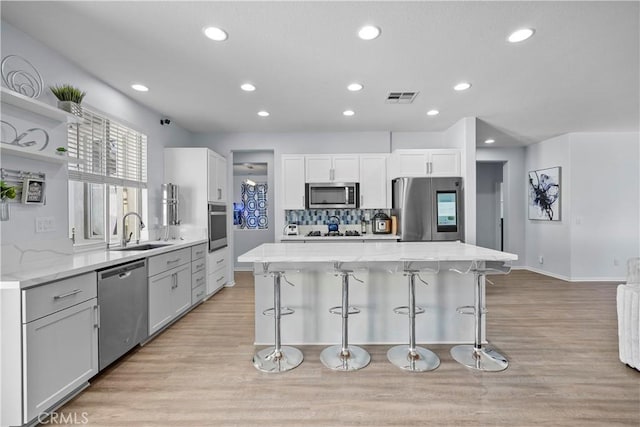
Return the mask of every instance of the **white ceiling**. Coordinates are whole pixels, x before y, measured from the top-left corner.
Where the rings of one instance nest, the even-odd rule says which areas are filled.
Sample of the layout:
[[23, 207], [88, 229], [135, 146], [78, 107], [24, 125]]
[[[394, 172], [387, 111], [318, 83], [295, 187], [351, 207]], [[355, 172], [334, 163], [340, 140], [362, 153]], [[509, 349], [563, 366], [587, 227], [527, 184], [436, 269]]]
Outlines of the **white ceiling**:
[[[638, 131], [640, 114], [639, 25], [639, 2], [302, 2], [15, 2], [1, 1], [2, 18], [55, 49], [100, 79], [193, 132], [443, 131], [463, 117], [479, 117], [478, 140], [494, 137], [498, 146], [527, 144], [572, 131]], [[388, 91], [420, 91], [413, 105], [396, 105], [384, 103]], [[521, 27], [535, 27], [535, 37], [517, 45], [506, 42], [507, 34]], [[356, 32], [363, 24], [375, 24], [383, 29], [380, 38], [367, 42], [357, 38]], [[227, 30], [230, 39], [222, 43], [204, 38], [202, 28], [213, 24]], [[465, 79], [474, 85], [467, 92], [454, 92], [451, 86]], [[150, 87], [149, 93], [136, 93], [129, 86], [138, 81]], [[365, 86], [358, 94], [346, 91], [347, 84], [357, 81]], [[258, 87], [254, 93], [243, 92], [238, 87], [249, 80]], [[433, 107], [442, 113], [434, 118], [424, 114]], [[262, 108], [272, 113], [267, 119], [255, 115]], [[357, 112], [352, 118], [341, 115], [348, 108]]]

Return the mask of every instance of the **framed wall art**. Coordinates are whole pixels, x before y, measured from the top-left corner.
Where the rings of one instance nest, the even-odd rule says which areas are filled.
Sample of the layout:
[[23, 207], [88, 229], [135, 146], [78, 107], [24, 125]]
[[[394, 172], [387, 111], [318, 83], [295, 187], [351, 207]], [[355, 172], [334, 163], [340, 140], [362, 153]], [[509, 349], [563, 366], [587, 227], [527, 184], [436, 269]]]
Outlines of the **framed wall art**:
[[561, 167], [551, 167], [553, 168], [542, 169], [529, 172], [528, 181], [529, 198], [528, 205], [528, 218], [531, 220], [560, 221], [561, 217], [560, 203], [561, 203]]
[[24, 180], [22, 191], [22, 202], [26, 204], [44, 204], [45, 200], [45, 181], [42, 179], [37, 179], [29, 178]]

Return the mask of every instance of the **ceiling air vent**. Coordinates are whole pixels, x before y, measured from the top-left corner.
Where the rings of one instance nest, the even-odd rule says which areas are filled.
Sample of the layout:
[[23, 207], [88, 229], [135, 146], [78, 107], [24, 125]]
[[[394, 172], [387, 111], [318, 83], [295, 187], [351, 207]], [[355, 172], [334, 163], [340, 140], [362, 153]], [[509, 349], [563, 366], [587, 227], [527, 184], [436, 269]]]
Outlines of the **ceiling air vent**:
[[411, 104], [417, 96], [419, 92], [390, 92], [386, 100], [386, 103], [401, 104]]

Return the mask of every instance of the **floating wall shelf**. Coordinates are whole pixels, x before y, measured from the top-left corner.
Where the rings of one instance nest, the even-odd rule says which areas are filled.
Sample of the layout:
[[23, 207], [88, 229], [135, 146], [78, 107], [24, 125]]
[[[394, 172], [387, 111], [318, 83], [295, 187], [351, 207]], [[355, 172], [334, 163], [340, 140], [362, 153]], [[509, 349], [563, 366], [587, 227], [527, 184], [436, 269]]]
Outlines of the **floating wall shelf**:
[[45, 153], [40, 151], [35, 151], [35, 150], [15, 145], [5, 144], [0, 144], [0, 155], [13, 155], [25, 158], [36, 160], [60, 163], [67, 163], [70, 159], [68, 155], [62, 155]]
[[45, 117], [65, 123], [79, 123], [84, 122], [82, 118], [64, 111], [56, 107], [28, 97], [8, 89], [4, 87], [0, 87], [1, 93], [1, 100], [2, 102]]

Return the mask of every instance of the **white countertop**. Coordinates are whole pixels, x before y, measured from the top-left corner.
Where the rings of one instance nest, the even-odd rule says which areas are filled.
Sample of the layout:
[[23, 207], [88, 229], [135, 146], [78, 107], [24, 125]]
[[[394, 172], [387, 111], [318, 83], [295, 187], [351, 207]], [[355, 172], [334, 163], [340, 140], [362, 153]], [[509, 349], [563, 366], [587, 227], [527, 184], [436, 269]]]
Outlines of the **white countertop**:
[[[0, 278], [0, 289], [8, 289], [25, 288], [44, 283], [69, 277], [96, 270], [102, 269], [140, 259], [207, 242], [207, 239], [186, 239], [184, 240], [154, 241], [140, 243], [165, 243], [169, 245], [154, 249], [137, 251], [100, 250], [81, 252], [70, 255], [62, 255], [44, 262], [40, 265], [26, 265], [9, 273], [2, 272]], [[133, 247], [138, 245], [129, 245]]]
[[458, 242], [337, 242], [318, 245], [311, 245], [303, 243], [271, 243], [263, 244], [238, 257], [238, 262], [250, 262], [254, 263], [271, 262], [394, 262], [409, 260], [414, 261], [427, 261], [431, 260], [446, 261], [471, 261], [475, 260], [492, 261], [510, 261], [517, 260], [517, 255], [498, 251]]
[[396, 235], [390, 234], [366, 234], [358, 236], [317, 236], [295, 235], [284, 235], [281, 237], [281, 241], [320, 241], [324, 242], [329, 241], [351, 241], [374, 240], [390, 240], [394, 241], [400, 238]]

